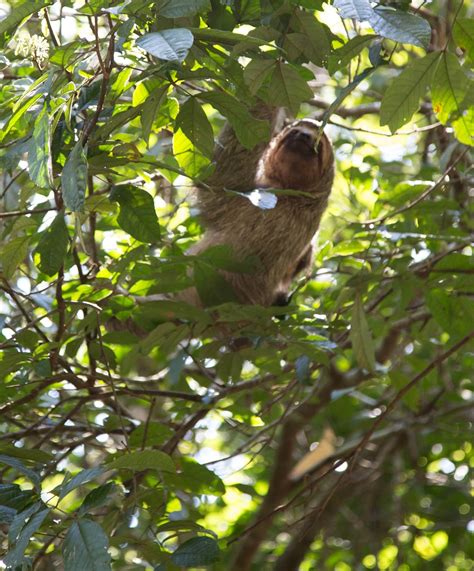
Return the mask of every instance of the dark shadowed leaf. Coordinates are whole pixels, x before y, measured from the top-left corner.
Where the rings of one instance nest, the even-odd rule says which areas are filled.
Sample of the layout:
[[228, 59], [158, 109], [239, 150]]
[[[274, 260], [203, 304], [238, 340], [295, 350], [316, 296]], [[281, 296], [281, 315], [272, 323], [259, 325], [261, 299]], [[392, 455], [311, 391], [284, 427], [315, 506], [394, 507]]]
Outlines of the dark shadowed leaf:
[[156, 243], [160, 238], [160, 229], [152, 196], [148, 192], [131, 185], [115, 186], [110, 195], [111, 200], [118, 202], [120, 206], [120, 212], [117, 218], [120, 227], [134, 238], [143, 242]]
[[231, 301], [236, 301], [236, 297], [232, 287], [219, 272], [209, 265], [201, 263], [198, 260], [194, 265], [194, 270], [193, 274], [197, 290], [200, 298], [205, 307], [210, 307]]
[[380, 121], [381, 125], [388, 125], [391, 131], [394, 132], [400, 127], [409, 121], [418, 108], [420, 99], [425, 93], [430, 84], [440, 56], [438, 52], [428, 54], [422, 58], [412, 61], [401, 73], [397, 78], [393, 79], [384, 95], [381, 106], [380, 115]]
[[9, 568], [14, 569], [22, 564], [25, 551], [32, 536], [39, 528], [50, 511], [49, 509], [42, 509], [46, 506], [41, 502], [39, 502], [15, 516], [10, 526], [9, 535], [9, 542], [12, 547], [9, 550], [3, 560], [4, 564]]
[[219, 559], [220, 551], [217, 543], [214, 539], [207, 537], [195, 537], [185, 542], [178, 547], [171, 557], [174, 564], [182, 567], [189, 568], [198, 567], [206, 565], [210, 565]]
[[100, 525], [86, 518], [82, 518], [73, 522], [67, 533], [63, 543], [63, 553], [64, 567], [65, 571], [108, 571], [111, 569], [110, 562], [110, 556], [108, 552], [108, 538]]
[[282, 62], [277, 62], [273, 70], [270, 80], [268, 91], [267, 99], [272, 105], [287, 107], [295, 114], [298, 112], [299, 107], [302, 102], [310, 100], [313, 96], [313, 92], [306, 82], [293, 67]]
[[207, 92], [199, 95], [200, 99], [210, 104], [229, 120], [239, 140], [245, 147], [250, 149], [258, 143], [269, 139], [270, 133], [270, 128], [266, 121], [259, 120], [252, 116], [245, 105], [229, 94], [222, 92]]
[[87, 184], [87, 148], [83, 148], [81, 141], [78, 141], [73, 148], [65, 164], [61, 177], [62, 192], [65, 206], [73, 212], [82, 212], [84, 208], [85, 195]]
[[171, 29], [163, 30], [146, 34], [137, 40], [137, 45], [152, 55], [160, 59], [168, 61], [176, 61], [183, 62], [187, 55], [193, 43], [194, 39], [192, 34], [188, 29], [182, 28]]
[[39, 260], [38, 267], [44, 273], [49, 276], [53, 276], [58, 272], [62, 265], [68, 249], [69, 243], [69, 236], [63, 213], [58, 213], [53, 222], [42, 235], [35, 253], [39, 254]]

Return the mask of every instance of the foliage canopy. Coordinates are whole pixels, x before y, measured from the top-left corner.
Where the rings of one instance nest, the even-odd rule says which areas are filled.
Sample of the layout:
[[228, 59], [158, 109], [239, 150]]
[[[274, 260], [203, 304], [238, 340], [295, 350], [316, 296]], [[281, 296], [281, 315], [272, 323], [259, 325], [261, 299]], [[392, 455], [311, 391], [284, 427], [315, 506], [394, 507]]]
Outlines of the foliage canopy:
[[[282, 0], [26, 0], [1, 3], [0, 186], [0, 414], [0, 519], [6, 569], [125, 570], [228, 569], [301, 569], [472, 570], [472, 519], [467, 475], [474, 458], [471, 441], [474, 355], [472, 152], [474, 125], [474, 13], [467, 1]], [[246, 150], [270, 138], [270, 125], [254, 113], [263, 104], [321, 120], [334, 144], [337, 174], [311, 277], [299, 281], [288, 308], [266, 308], [225, 303], [219, 271], [235, 264], [226, 248], [215, 248], [198, 257], [184, 255], [202, 232], [193, 204], [193, 185], [212, 174], [215, 139], [226, 121]], [[199, 309], [173, 299], [173, 294], [193, 284], [212, 308]], [[162, 293], [166, 299], [137, 304], [137, 298]], [[250, 341], [237, 348], [233, 340], [244, 337]], [[106, 326], [114, 320], [129, 328]]]

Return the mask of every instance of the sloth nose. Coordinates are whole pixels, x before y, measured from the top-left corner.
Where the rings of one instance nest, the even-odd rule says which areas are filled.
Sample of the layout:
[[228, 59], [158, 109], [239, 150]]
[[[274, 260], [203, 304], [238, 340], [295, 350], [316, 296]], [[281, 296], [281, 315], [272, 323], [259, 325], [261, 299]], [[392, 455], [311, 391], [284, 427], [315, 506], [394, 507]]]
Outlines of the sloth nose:
[[296, 135], [296, 139], [299, 140], [308, 144], [313, 144], [314, 140], [312, 135], [310, 133], [303, 131], [298, 131]]

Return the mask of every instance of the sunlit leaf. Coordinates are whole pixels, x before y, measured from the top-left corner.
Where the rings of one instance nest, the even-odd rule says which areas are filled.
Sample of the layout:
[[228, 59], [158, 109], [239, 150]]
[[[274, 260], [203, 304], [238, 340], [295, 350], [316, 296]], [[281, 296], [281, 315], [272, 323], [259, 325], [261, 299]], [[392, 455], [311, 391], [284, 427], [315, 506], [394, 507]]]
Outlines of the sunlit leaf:
[[145, 242], [149, 242], [153, 243], [159, 241], [160, 237], [160, 229], [152, 196], [147, 192], [137, 187], [130, 185], [121, 185], [113, 188], [112, 192], [110, 196], [111, 200], [118, 202], [120, 206], [120, 210], [117, 220], [121, 228], [127, 232], [136, 239]]
[[360, 294], [356, 294], [352, 311], [350, 336], [355, 357], [359, 366], [362, 368], [372, 372], [375, 370], [375, 356], [373, 340], [370, 332], [365, 314], [364, 308]]
[[460, 18], [458, 17], [455, 22], [453, 29], [453, 35], [459, 47], [466, 51], [467, 54], [471, 60], [474, 60], [474, 19], [470, 18]]
[[181, 107], [178, 115], [176, 119], [176, 127], [181, 129], [197, 148], [207, 156], [211, 157], [214, 149], [214, 140], [212, 127], [206, 115], [201, 106], [195, 97], [189, 97]]
[[194, 39], [192, 34], [188, 29], [182, 28], [174, 28], [146, 34], [136, 41], [137, 45], [152, 55], [162, 60], [183, 62], [187, 55], [193, 43]]
[[50, 128], [47, 106], [44, 105], [35, 122], [33, 134], [28, 147], [28, 165], [30, 177], [40, 188], [46, 188], [50, 187], [52, 179], [51, 167]]
[[174, 473], [176, 469], [170, 456], [158, 450], [141, 450], [123, 454], [111, 462], [107, 464], [107, 469], [126, 469], [134, 471], [140, 471], [149, 469]]
[[83, 147], [81, 141], [78, 141], [73, 148], [69, 155], [62, 171], [61, 178], [62, 192], [65, 206], [73, 212], [80, 212], [84, 211], [85, 194], [87, 186], [87, 148]]
[[18, 5], [13, 6], [8, 16], [0, 22], [0, 36], [4, 39], [10, 37], [10, 32], [14, 33], [23, 22], [25, 20], [33, 14], [40, 11], [41, 9], [54, 3], [54, 0], [27, 0]]
[[348, 64], [352, 59], [360, 54], [362, 50], [370, 45], [378, 36], [369, 34], [352, 38], [345, 44], [341, 47], [337, 49], [329, 56], [328, 65], [328, 70], [331, 75]]

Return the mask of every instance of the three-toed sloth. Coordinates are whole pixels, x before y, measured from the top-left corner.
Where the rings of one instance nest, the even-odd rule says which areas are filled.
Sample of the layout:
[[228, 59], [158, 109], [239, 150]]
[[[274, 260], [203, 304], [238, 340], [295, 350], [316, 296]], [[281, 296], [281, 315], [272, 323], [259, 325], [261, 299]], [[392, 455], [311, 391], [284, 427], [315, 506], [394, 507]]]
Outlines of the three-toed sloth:
[[[229, 127], [225, 128], [220, 138], [215, 157], [216, 168], [206, 188], [198, 189], [198, 202], [205, 231], [202, 239], [189, 250], [188, 254], [197, 255], [216, 245], [228, 245], [238, 261], [250, 257], [257, 257], [259, 262], [254, 273], [222, 272], [239, 302], [244, 304], [281, 305], [286, 300], [293, 278], [299, 273], [309, 268], [312, 260], [312, 240], [318, 228], [330, 194], [334, 175], [334, 157], [330, 141], [313, 120], [303, 119], [292, 123], [275, 135], [266, 147], [257, 147], [250, 152], [242, 147]], [[277, 194], [277, 203], [273, 208], [263, 209], [255, 205], [245, 196], [240, 195], [255, 189], [282, 189], [301, 192]], [[177, 297], [195, 305], [202, 305], [197, 291], [191, 287]]]

